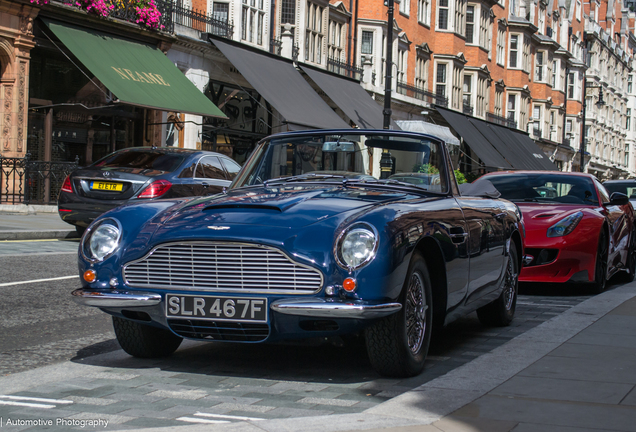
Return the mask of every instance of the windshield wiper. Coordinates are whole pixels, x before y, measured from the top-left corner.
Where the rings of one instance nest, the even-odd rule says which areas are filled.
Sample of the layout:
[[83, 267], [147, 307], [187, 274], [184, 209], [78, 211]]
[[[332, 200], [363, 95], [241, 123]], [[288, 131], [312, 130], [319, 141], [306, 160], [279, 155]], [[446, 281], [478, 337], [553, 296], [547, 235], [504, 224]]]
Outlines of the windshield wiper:
[[307, 173], [309, 174], [304, 174], [278, 178], [265, 180], [263, 183], [266, 187], [269, 184], [291, 182], [296, 181], [317, 180], [328, 179], [332, 178], [343, 179], [347, 177], [342, 175], [327, 174]]

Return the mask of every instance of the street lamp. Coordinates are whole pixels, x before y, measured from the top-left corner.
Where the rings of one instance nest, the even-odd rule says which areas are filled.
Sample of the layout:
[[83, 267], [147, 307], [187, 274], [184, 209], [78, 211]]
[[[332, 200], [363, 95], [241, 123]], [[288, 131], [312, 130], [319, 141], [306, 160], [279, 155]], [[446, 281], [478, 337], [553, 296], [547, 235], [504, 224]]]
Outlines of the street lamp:
[[[387, 31], [386, 63], [385, 82], [385, 91], [383, 115], [383, 129], [389, 129], [392, 111], [391, 108], [391, 98], [392, 92], [391, 88], [392, 58], [393, 32], [394, 0], [386, 0], [384, 4], [388, 6]], [[385, 179], [391, 175], [393, 168], [393, 162], [389, 150], [383, 149], [380, 162], [381, 172], [380, 178]]]
[[580, 172], [584, 172], [584, 157], [586, 145], [587, 136], [586, 129], [586, 114], [587, 88], [599, 88], [599, 96], [598, 100], [595, 105], [599, 108], [605, 105], [603, 98], [602, 85], [589, 85], [584, 74], [583, 84], [584, 82], [583, 93], [582, 122], [582, 128], [580, 150]]

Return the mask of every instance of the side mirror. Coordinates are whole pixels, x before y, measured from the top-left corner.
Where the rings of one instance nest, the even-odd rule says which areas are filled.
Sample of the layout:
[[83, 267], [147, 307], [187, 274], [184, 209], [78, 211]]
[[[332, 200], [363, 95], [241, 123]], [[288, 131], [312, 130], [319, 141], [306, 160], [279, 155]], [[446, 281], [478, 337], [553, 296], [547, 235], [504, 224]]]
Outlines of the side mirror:
[[629, 197], [625, 194], [618, 192], [613, 192], [610, 196], [610, 200], [609, 204], [612, 205], [624, 205], [629, 203]]

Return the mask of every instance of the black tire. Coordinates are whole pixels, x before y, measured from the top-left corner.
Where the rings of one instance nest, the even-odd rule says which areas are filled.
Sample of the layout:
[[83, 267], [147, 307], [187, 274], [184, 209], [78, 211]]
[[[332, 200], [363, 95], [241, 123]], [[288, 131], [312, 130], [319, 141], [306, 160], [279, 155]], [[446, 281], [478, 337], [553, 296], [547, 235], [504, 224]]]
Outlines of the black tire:
[[478, 309], [477, 314], [480, 321], [483, 325], [501, 327], [510, 325], [513, 319], [516, 308], [518, 289], [519, 266], [517, 249], [515, 243], [511, 241], [506, 271], [502, 284], [503, 288], [501, 295], [494, 301]]
[[152, 358], [165, 357], [171, 355], [178, 348], [182, 341], [182, 338], [175, 335], [168, 330], [163, 329], [139, 323], [129, 320], [117, 317], [112, 317], [113, 325], [117, 340], [123, 350], [132, 356], [142, 358]]
[[592, 285], [592, 291], [596, 294], [600, 294], [605, 290], [607, 281], [607, 271], [608, 249], [608, 244], [605, 231], [601, 229], [597, 250], [595, 269], [595, 279]]
[[628, 250], [627, 255], [625, 266], [628, 272], [621, 272], [620, 278], [621, 282], [628, 283], [634, 281], [636, 272], [636, 233], [633, 233], [630, 238], [630, 242]]
[[402, 306], [400, 311], [382, 319], [366, 329], [364, 335], [370, 361], [375, 370], [382, 375], [393, 377], [409, 377], [417, 375], [422, 371], [430, 343], [432, 328], [432, 286], [425, 260], [419, 253], [415, 252], [410, 264], [407, 276], [399, 300]]

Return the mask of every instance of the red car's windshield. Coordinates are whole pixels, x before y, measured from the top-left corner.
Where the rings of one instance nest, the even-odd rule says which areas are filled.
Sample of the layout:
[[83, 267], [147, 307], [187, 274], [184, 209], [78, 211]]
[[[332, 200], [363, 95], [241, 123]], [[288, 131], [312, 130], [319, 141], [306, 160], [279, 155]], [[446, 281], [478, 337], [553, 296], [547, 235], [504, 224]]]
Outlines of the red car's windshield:
[[507, 199], [511, 201], [579, 204], [598, 205], [598, 197], [592, 179], [585, 177], [554, 174], [506, 174], [482, 177], [486, 180], [490, 181], [501, 194], [501, 198]]

